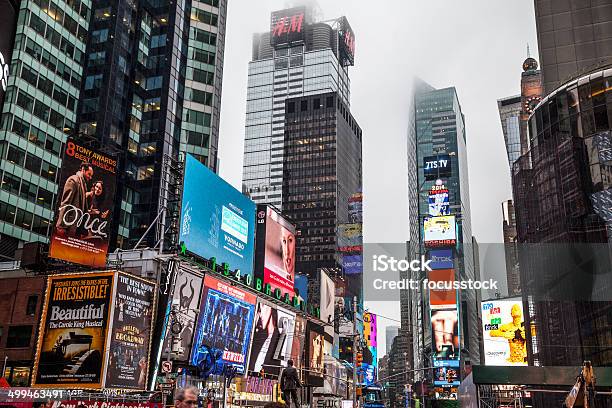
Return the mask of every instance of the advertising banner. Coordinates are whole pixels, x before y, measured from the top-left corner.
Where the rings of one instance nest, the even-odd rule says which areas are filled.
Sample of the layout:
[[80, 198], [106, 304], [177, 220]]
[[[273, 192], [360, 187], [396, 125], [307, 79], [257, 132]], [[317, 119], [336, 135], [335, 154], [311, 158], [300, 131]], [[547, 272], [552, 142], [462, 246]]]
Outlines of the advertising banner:
[[93, 267], [105, 267], [110, 228], [112, 223], [116, 183], [117, 160], [80, 144], [72, 139], [68, 139], [65, 145], [60, 178], [54, 227], [50, 241], [49, 257]]
[[450, 155], [446, 154], [438, 155], [423, 157], [423, 167], [424, 175], [426, 180], [435, 180], [439, 178], [446, 178], [450, 177], [452, 173], [451, 170], [451, 160]]
[[15, 33], [17, 14], [10, 0], [0, 0], [0, 110], [3, 105], [4, 95], [7, 89], [10, 72], [9, 68], [11, 61], [11, 56], [13, 48], [13, 42]]
[[147, 378], [151, 335], [152, 319], [155, 295], [155, 283], [134, 276], [119, 272], [116, 281], [115, 302], [106, 375], [105, 387], [127, 389], [144, 390], [147, 384]]
[[[320, 272], [320, 317], [323, 322], [330, 323], [334, 321], [335, 311], [335, 283], [322, 269]], [[329, 336], [333, 337], [334, 332], [334, 328], [331, 324], [325, 326], [325, 331]]]
[[84, 399], [82, 400], [64, 400], [50, 401], [50, 405], [45, 405], [45, 408], [163, 408], [163, 404], [151, 402], [136, 402], [114, 401], [109, 401], [107, 400], [103, 401], [88, 399]]
[[458, 312], [456, 308], [451, 309], [432, 310], [431, 314], [432, 333], [433, 353], [434, 360], [458, 360], [460, 352]]
[[244, 373], [247, 362], [247, 356], [255, 310], [256, 296], [222, 280], [206, 275], [205, 277], [199, 317], [193, 343], [191, 358], [191, 365], [199, 366], [208, 349], [214, 354], [218, 354], [220, 358], [211, 374], [222, 374], [225, 365], [236, 367], [239, 373]]
[[339, 42], [338, 40], [339, 47], [341, 64], [344, 66], [350, 65], [350, 66], [354, 65], [355, 47], [355, 36], [353, 31], [346, 17], [342, 16], [340, 20], [338, 32]]
[[323, 386], [324, 359], [323, 361], [325, 341], [324, 338], [325, 334], [323, 327], [313, 322], [309, 321], [307, 325], [306, 349], [307, 353], [307, 381], [310, 386]]
[[450, 213], [449, 196], [449, 192], [439, 179], [429, 192], [428, 199], [428, 212], [430, 216], [434, 216], [449, 215]]
[[459, 368], [459, 360], [435, 360], [434, 363], [434, 385], [437, 386], [448, 386], [448, 387], [460, 385]]
[[293, 336], [292, 341], [291, 358], [294, 362], [294, 366], [299, 369], [303, 366], [302, 361], [302, 357], [304, 352], [306, 329], [307, 320], [299, 315], [296, 315], [295, 319]]
[[300, 301], [308, 301], [308, 278], [306, 275], [296, 274], [294, 284], [294, 291], [296, 295]]
[[32, 383], [34, 387], [61, 388], [102, 388], [110, 310], [113, 297], [114, 272], [86, 274], [49, 276], [39, 333]]
[[453, 269], [442, 269], [438, 270], [433, 270], [428, 273], [428, 281], [437, 283], [444, 289], [430, 289], [429, 294], [429, 300], [431, 309], [446, 309], [454, 307], [457, 303], [457, 290], [453, 288], [453, 283], [455, 280], [455, 274]]
[[294, 339], [296, 319], [296, 314], [264, 301], [258, 300], [255, 316], [255, 325], [249, 363], [249, 371], [258, 372], [263, 369], [266, 373], [270, 373], [276, 376], [280, 374], [280, 366], [284, 367], [287, 366], [287, 361], [292, 358], [294, 346]]
[[454, 215], [452, 216], [448, 216], [428, 217], [424, 219], [424, 244], [428, 247], [433, 247], [454, 246], [456, 243], [456, 220]]
[[342, 257], [342, 264], [343, 270], [346, 275], [350, 275], [361, 274], [363, 270], [363, 257], [361, 254], [355, 255], [351, 255], [343, 254]]
[[349, 223], [363, 223], [363, 213], [362, 209], [363, 205], [363, 194], [360, 192], [352, 195], [349, 199], [348, 203]]
[[376, 379], [377, 365], [378, 364], [377, 357], [377, 317], [374, 313], [365, 312], [363, 315], [363, 333], [369, 355], [368, 353], [364, 353], [364, 363], [362, 368], [364, 373], [364, 381], [366, 385], [370, 385], [374, 383]]
[[485, 360], [485, 365], [506, 366], [527, 366], [526, 338], [522, 298], [511, 298], [509, 299], [485, 301], [481, 303]]
[[253, 263], [255, 228], [255, 204], [197, 160], [192, 155], [187, 155], [185, 168], [180, 227], [180, 239], [188, 252], [207, 259], [214, 257], [217, 264], [227, 263], [231, 271], [239, 270], [241, 278], [246, 284], [251, 285], [253, 280]]
[[454, 269], [453, 257], [453, 253], [452, 249], [441, 249], [439, 250], [430, 250], [428, 254], [428, 259], [431, 260], [430, 268], [435, 270], [438, 269]]
[[264, 205], [259, 205], [257, 209], [256, 272], [256, 277], [263, 279], [264, 285], [270, 284], [272, 291], [280, 290], [282, 294], [288, 294], [292, 297], [294, 290], [296, 246], [295, 227], [271, 207]]
[[271, 14], [270, 36], [271, 44], [274, 47], [278, 45], [304, 41], [305, 37], [307, 21], [306, 10], [304, 6], [276, 11]]

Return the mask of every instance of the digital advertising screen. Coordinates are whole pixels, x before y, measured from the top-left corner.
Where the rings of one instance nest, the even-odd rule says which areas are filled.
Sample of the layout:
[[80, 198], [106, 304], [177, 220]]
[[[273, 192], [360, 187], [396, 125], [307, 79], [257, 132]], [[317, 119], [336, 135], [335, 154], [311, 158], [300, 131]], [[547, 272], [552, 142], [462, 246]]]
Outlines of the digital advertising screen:
[[450, 155], [446, 154], [429, 156], [423, 158], [423, 167], [424, 175], [426, 180], [435, 180], [441, 178], [447, 178], [452, 175], [451, 168], [452, 168]]
[[439, 286], [434, 289], [430, 288], [429, 294], [430, 309], [446, 309], [453, 307], [457, 304], [457, 290], [453, 288], [453, 283], [455, 280], [455, 273], [454, 269], [439, 269], [428, 272], [428, 280], [431, 282], [436, 282]]
[[105, 267], [110, 232], [113, 216], [116, 183], [117, 161], [109, 156], [88, 148], [72, 139], [68, 139], [65, 146], [62, 164], [54, 226], [50, 241], [49, 257], [93, 267]]
[[305, 40], [307, 21], [306, 8], [302, 6], [288, 9], [276, 11], [271, 14], [270, 37], [272, 47], [298, 42], [302, 42]]
[[103, 384], [103, 374], [105, 363], [110, 310], [112, 305], [115, 272], [105, 272], [88, 274], [48, 276], [47, 286], [40, 327], [32, 381], [33, 387], [54, 388], [101, 388]]
[[449, 191], [444, 185], [440, 184], [436, 184], [431, 189], [428, 194], [428, 215], [436, 217], [434, 216], [450, 215], [449, 195]]
[[349, 198], [348, 205], [349, 223], [363, 223], [363, 194], [360, 192], [354, 194]]
[[215, 258], [217, 264], [227, 263], [231, 271], [239, 270], [242, 278], [251, 286], [253, 279], [253, 264], [255, 229], [255, 205], [252, 201], [226, 182], [191, 155], [187, 155], [185, 169], [180, 226], [180, 240], [189, 252], [206, 259]]
[[424, 221], [424, 244], [428, 247], [434, 247], [455, 246], [457, 237], [456, 232], [456, 219], [454, 215], [450, 216], [427, 217]]
[[459, 329], [458, 311], [456, 308], [450, 309], [431, 310], [431, 315], [433, 354], [434, 360], [458, 360], [460, 356]]
[[152, 324], [155, 295], [155, 283], [123, 272], [118, 272], [116, 279], [115, 302], [105, 378], [105, 388], [113, 388], [142, 390], [146, 389], [148, 371]]
[[307, 320], [302, 316], [296, 315], [294, 325], [293, 339], [292, 340], [291, 358], [294, 362], [294, 366], [298, 369], [302, 367], [302, 358], [304, 350], [305, 343], [306, 329]]
[[430, 250], [428, 253], [428, 260], [432, 260], [429, 265], [431, 269], [453, 269], [454, 267], [453, 253], [452, 249], [441, 249], [437, 250]]
[[306, 348], [307, 364], [307, 376], [308, 385], [313, 386], [323, 386], [324, 362], [325, 331], [323, 327], [313, 322], [309, 321], [307, 324]]
[[[328, 323], [333, 322], [335, 314], [335, 283], [328, 275], [328, 274], [321, 270], [320, 273], [320, 317], [323, 322]], [[325, 325], [325, 331], [329, 336], [333, 336], [334, 332], [334, 328], [333, 325]]]
[[194, 336], [191, 357], [191, 365], [198, 366], [207, 349], [220, 356], [211, 374], [222, 374], [225, 365], [236, 367], [239, 373], [244, 373], [247, 363], [248, 351], [255, 312], [256, 296], [240, 289], [234, 285], [206, 274], [204, 281], [204, 287], [201, 300], [200, 312]]
[[527, 358], [525, 324], [524, 317], [522, 299], [520, 298], [499, 299], [481, 302], [482, 321], [485, 361], [485, 365], [504, 366], [524, 366], [528, 365]]
[[257, 218], [256, 263], [255, 277], [263, 279], [264, 286], [269, 284], [273, 292], [278, 289], [283, 294], [293, 296], [294, 290], [296, 247], [295, 227], [270, 206], [260, 205], [257, 208]]
[[296, 314], [259, 299], [255, 314], [253, 337], [249, 362], [249, 371], [255, 372], [259, 372], [263, 369], [267, 374], [280, 375], [280, 367], [287, 367], [287, 361], [293, 357], [295, 327], [296, 323]]
[[0, 0], [0, 112], [2, 109], [5, 93], [7, 89], [10, 72], [11, 57], [16, 27], [17, 13], [16, 9], [9, 0]]
[[377, 354], [377, 315], [367, 312], [363, 316], [363, 322], [364, 330], [363, 334], [371, 359], [366, 359], [364, 354], [364, 362], [363, 367], [365, 383], [369, 385], [373, 384], [376, 379], [376, 375], [378, 363]]
[[447, 387], [458, 386], [460, 385], [460, 379], [459, 360], [438, 360], [434, 362], [434, 385]]
[[342, 16], [340, 19], [338, 32], [339, 42], [340, 57], [342, 65], [345, 66], [350, 65], [350, 66], [354, 65], [355, 49], [355, 36], [353, 31], [346, 17]]
[[300, 274], [296, 274], [294, 284], [294, 292], [300, 301], [308, 301], [308, 276]]

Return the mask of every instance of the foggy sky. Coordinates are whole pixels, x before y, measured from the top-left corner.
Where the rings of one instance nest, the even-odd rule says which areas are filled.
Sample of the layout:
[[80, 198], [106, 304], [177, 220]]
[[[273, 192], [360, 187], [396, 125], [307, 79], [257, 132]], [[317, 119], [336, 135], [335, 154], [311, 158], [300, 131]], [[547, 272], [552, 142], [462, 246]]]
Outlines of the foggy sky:
[[[350, 68], [351, 88], [351, 109], [363, 132], [364, 242], [401, 242], [409, 239], [408, 226], [406, 143], [408, 99], [412, 77], [416, 75], [436, 88], [455, 86], [466, 121], [466, 129], [473, 232], [480, 243], [503, 242], [501, 226], [501, 202], [511, 198], [510, 176], [496, 101], [500, 98], [519, 94], [521, 66], [529, 43], [532, 57], [538, 58], [533, 0], [380, 0], [376, 2], [361, 0], [318, 0], [326, 20], [346, 15], [356, 36], [355, 66]], [[248, 63], [251, 57], [252, 33], [268, 30], [271, 11], [283, 8], [285, 4], [282, 0], [229, 0], [226, 37], [220, 133], [220, 176], [241, 190]], [[399, 305], [378, 303], [367, 305], [372, 312], [399, 320]], [[381, 318], [378, 322], [379, 357], [385, 354], [385, 327], [397, 322]]]

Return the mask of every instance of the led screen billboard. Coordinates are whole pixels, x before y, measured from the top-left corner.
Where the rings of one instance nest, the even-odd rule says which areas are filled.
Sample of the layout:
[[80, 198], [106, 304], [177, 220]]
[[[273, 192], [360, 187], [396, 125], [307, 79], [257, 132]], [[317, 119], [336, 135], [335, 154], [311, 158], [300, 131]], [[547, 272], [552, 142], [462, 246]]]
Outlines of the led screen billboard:
[[121, 272], [116, 276], [115, 301], [106, 370], [105, 379], [105, 388], [112, 388], [144, 390], [147, 384], [152, 318], [154, 310], [155, 290], [155, 283]]
[[434, 360], [458, 360], [460, 352], [458, 312], [456, 308], [449, 309], [431, 310], [432, 339], [433, 345], [433, 354]]
[[190, 363], [195, 366], [200, 366], [202, 358], [210, 351], [220, 356], [210, 374], [223, 374], [225, 365], [236, 367], [238, 373], [243, 373], [246, 367], [251, 334], [255, 311], [256, 295], [240, 289], [234, 285], [206, 274], [204, 281], [204, 288], [202, 293], [200, 311], [194, 335]]
[[511, 299], [495, 300], [481, 302], [482, 320], [485, 360], [485, 365], [504, 366], [518, 366], [527, 365], [527, 356], [525, 327], [522, 298], [509, 298]]
[[355, 49], [355, 36], [353, 31], [346, 17], [343, 16], [339, 19], [338, 40], [341, 64], [344, 66], [350, 65], [350, 66], [354, 65]]
[[187, 155], [185, 167], [180, 227], [180, 238], [187, 251], [207, 259], [214, 257], [217, 264], [227, 263], [231, 271], [240, 270], [241, 279], [251, 286], [253, 279], [253, 263], [255, 228], [255, 204], [197, 160], [192, 155]]
[[302, 6], [283, 10], [276, 11], [271, 14], [270, 37], [271, 45], [274, 47], [299, 42], [303, 42], [305, 38], [307, 21], [306, 8]]
[[428, 272], [428, 280], [431, 282], [435, 282], [438, 286], [435, 288], [430, 288], [429, 296], [430, 309], [437, 309], [453, 307], [457, 304], [457, 290], [453, 288], [453, 283], [455, 280], [455, 271], [452, 269], [439, 269]]
[[308, 296], [308, 276], [300, 274], [296, 274], [294, 284], [294, 292], [298, 298], [301, 302], [308, 301], [309, 297]]
[[264, 205], [258, 205], [257, 210], [255, 277], [263, 279], [264, 286], [269, 284], [272, 292], [279, 290], [282, 295], [287, 294], [293, 296], [294, 290], [296, 247], [295, 227], [270, 206]]
[[441, 249], [437, 250], [430, 250], [428, 253], [428, 260], [432, 260], [429, 265], [431, 269], [450, 269], [454, 268], [453, 255], [452, 249]]
[[1, 112], [4, 99], [4, 95], [7, 89], [10, 72], [11, 57], [15, 32], [17, 15], [15, 8], [10, 0], [0, 0], [0, 110]]
[[270, 373], [274, 375], [280, 375], [280, 366], [285, 367], [288, 360], [292, 358], [294, 343], [295, 322], [296, 314], [260, 299], [257, 304], [255, 315], [253, 337], [249, 362], [249, 371], [255, 372], [259, 372], [263, 369], [266, 373]]
[[309, 386], [323, 386], [324, 364], [324, 360], [325, 332], [323, 327], [311, 321], [307, 322], [306, 351], [307, 362], [306, 367], [308, 369], [306, 377]]
[[441, 155], [427, 156], [423, 158], [423, 166], [424, 176], [426, 180], [435, 180], [441, 178], [447, 178], [452, 175], [451, 168], [452, 168], [450, 155], [446, 154]]
[[378, 363], [377, 358], [377, 317], [374, 313], [365, 312], [363, 315], [363, 327], [364, 325], [363, 333], [367, 348], [369, 352], [369, 356], [366, 358], [367, 353], [364, 353], [364, 363], [362, 368], [364, 373], [364, 381], [366, 385], [370, 385], [375, 382]]
[[68, 139], [65, 145], [58, 193], [54, 228], [51, 236], [49, 253], [50, 257], [93, 267], [105, 267], [106, 258], [114, 205], [116, 181], [117, 161], [109, 156], [88, 148], [72, 139]]
[[460, 385], [459, 368], [459, 360], [435, 360], [434, 363], [434, 385], [437, 386], [451, 387]]
[[437, 247], [452, 246], [456, 244], [456, 220], [454, 215], [450, 216], [428, 217], [424, 219], [424, 244], [428, 247]]
[[436, 217], [434, 216], [448, 215], [450, 214], [449, 195], [449, 191], [444, 185], [440, 184], [435, 184], [429, 192], [428, 197], [428, 215]]
[[[329, 323], [333, 322], [335, 313], [335, 283], [328, 275], [328, 274], [321, 270], [320, 273], [320, 318], [325, 323]], [[329, 336], [333, 336], [334, 332], [333, 324], [325, 326], [325, 331]]]
[[103, 384], [103, 373], [105, 362], [110, 311], [113, 297], [114, 272], [90, 273], [89, 274], [48, 276], [47, 286], [40, 327], [32, 381], [33, 386], [47, 388], [101, 388]]

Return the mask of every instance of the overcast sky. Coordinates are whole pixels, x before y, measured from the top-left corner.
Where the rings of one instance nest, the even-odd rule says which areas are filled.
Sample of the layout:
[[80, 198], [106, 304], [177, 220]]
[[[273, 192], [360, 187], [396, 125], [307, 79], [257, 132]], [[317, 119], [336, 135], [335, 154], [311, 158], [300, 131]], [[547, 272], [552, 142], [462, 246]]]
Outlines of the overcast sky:
[[[501, 202], [511, 197], [510, 178], [496, 100], [503, 97], [519, 94], [521, 65], [526, 56], [527, 42], [531, 48], [531, 55], [537, 59], [537, 46], [533, 0], [377, 0], [319, 0], [325, 20], [346, 15], [356, 36], [355, 66], [350, 68], [351, 88], [351, 109], [363, 132], [364, 241], [369, 242], [401, 242], [409, 239], [408, 226], [406, 151], [407, 111], [411, 79], [415, 74], [438, 89], [455, 85], [466, 122], [473, 233], [480, 243], [503, 242], [501, 226]], [[269, 29], [270, 12], [284, 7], [284, 0], [229, 0], [221, 114], [219, 155], [221, 160], [220, 175], [237, 188], [241, 189], [248, 63], [251, 57], [252, 34]], [[399, 320], [399, 305], [378, 303], [367, 305], [376, 313]], [[399, 323], [379, 318], [379, 356], [384, 355], [384, 327]]]

